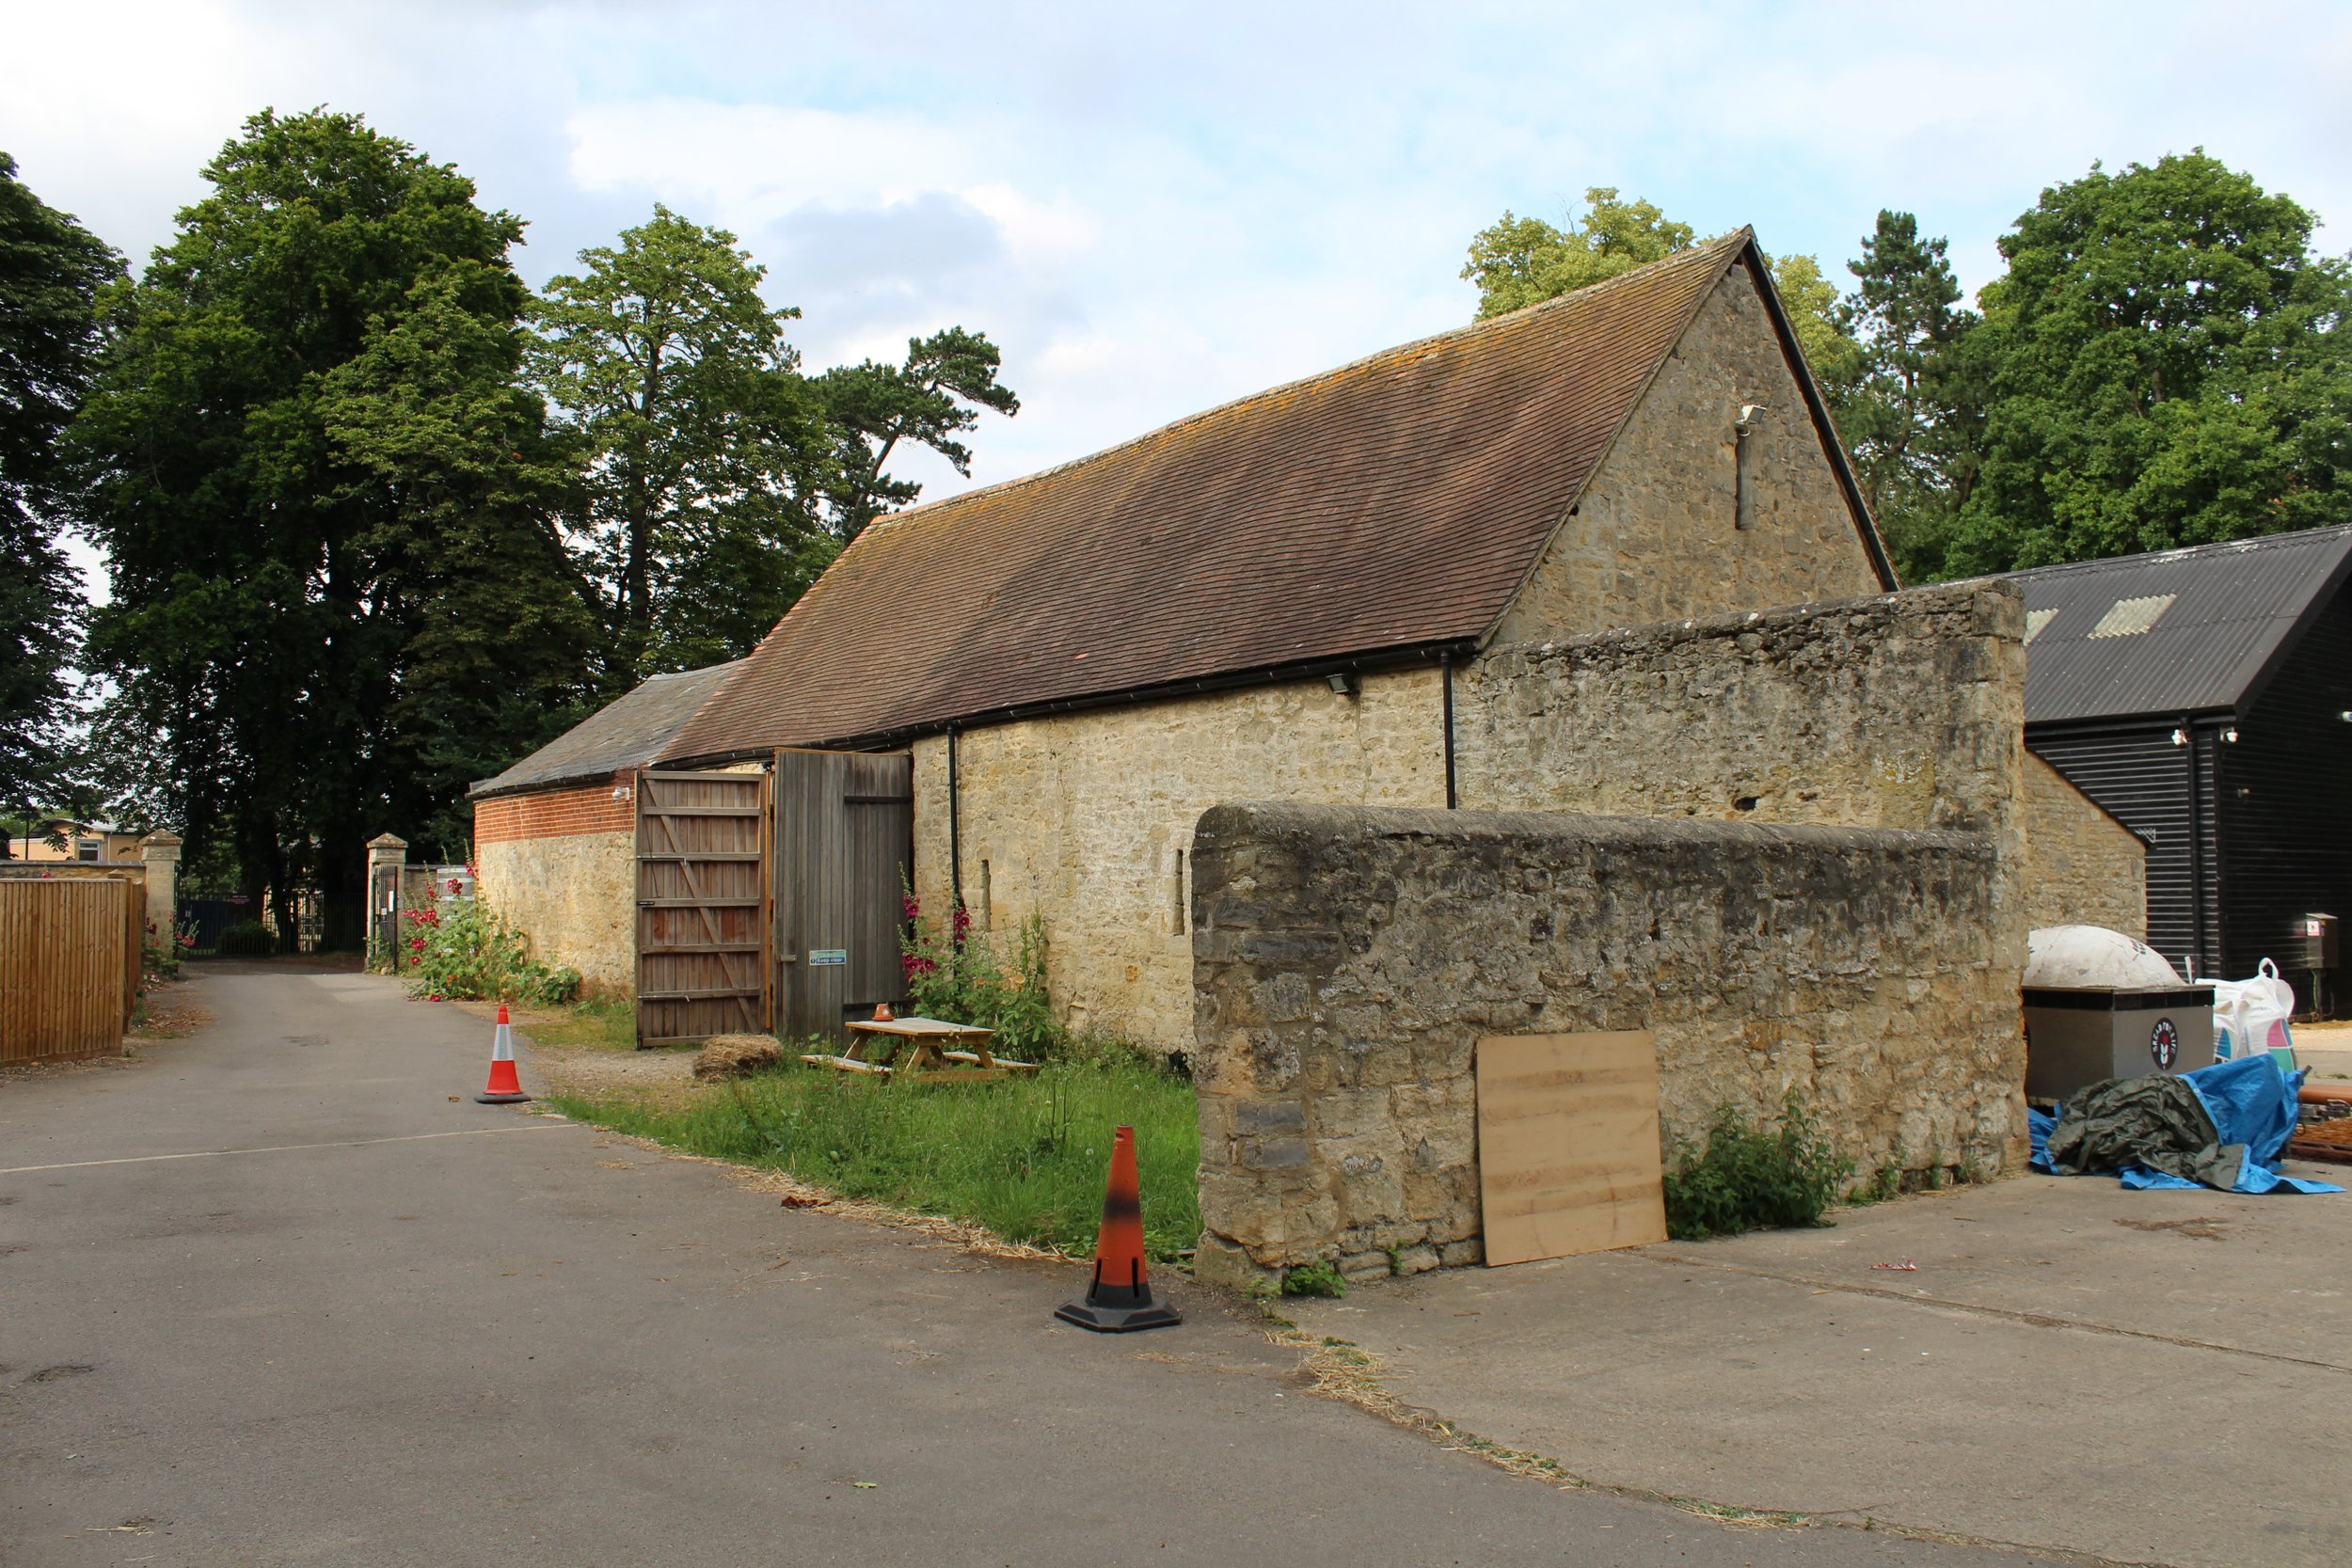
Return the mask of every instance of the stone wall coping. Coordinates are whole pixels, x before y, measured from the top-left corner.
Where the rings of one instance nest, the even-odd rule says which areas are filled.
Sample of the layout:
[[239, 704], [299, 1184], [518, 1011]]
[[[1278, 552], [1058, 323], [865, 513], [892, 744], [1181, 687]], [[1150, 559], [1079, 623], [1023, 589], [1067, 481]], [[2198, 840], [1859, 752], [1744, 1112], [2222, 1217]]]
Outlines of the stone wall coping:
[[1365, 837], [1463, 843], [1546, 840], [1624, 847], [1680, 846], [1696, 854], [1720, 847], [1779, 844], [1794, 847], [1900, 853], [1934, 849], [1994, 860], [1999, 847], [1990, 834], [1951, 829], [1906, 829], [1743, 822], [1704, 818], [1597, 816], [1571, 813], [1386, 808], [1243, 801], [1218, 804], [1200, 817], [1197, 843], [1240, 836], [1307, 836], [1326, 839], [1347, 832]]
[[1483, 657], [1513, 654], [1537, 657], [1569, 656], [1585, 649], [1613, 651], [1645, 643], [1665, 647], [1751, 633], [1803, 632], [1817, 624], [1831, 629], [1828, 623], [1860, 614], [1891, 614], [1905, 618], [1976, 611], [1989, 598], [1999, 625], [1983, 626], [1982, 631], [2023, 637], [2023, 594], [2015, 584], [2003, 579], [1976, 579], [1963, 582], [1927, 585], [1852, 599], [1813, 602], [1610, 629], [1568, 638], [1497, 645], [1484, 651]]

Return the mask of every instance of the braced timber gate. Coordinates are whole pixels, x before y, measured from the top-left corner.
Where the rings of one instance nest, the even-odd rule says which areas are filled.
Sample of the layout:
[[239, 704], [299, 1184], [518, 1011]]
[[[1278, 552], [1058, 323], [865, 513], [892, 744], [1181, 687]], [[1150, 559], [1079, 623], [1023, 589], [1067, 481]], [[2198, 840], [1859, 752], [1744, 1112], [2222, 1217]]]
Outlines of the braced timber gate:
[[841, 1037], [846, 1021], [904, 999], [902, 891], [911, 878], [913, 832], [912, 758], [907, 755], [783, 751], [767, 772], [649, 771], [638, 774], [636, 863], [637, 1041], [641, 1048], [689, 1043], [725, 1032], [773, 1032], [786, 1038]]
[[640, 1048], [696, 1041], [723, 1032], [765, 1032], [771, 1015], [769, 866], [770, 776], [762, 772], [647, 772], [637, 776], [636, 909], [636, 1027]]

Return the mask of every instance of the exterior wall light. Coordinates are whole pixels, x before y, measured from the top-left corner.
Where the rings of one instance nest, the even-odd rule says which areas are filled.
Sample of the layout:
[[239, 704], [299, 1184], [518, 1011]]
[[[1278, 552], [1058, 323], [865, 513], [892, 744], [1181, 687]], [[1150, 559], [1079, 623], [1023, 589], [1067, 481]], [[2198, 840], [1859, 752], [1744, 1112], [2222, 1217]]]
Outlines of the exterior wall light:
[[1353, 696], [1359, 694], [1360, 688], [1356, 676], [1345, 673], [1333, 673], [1327, 676], [1327, 684], [1333, 693], [1343, 696]]
[[2176, 728], [2171, 732], [2170, 738], [2171, 744], [2177, 747], [2185, 746], [2189, 743], [2189, 736], [2185, 729]]

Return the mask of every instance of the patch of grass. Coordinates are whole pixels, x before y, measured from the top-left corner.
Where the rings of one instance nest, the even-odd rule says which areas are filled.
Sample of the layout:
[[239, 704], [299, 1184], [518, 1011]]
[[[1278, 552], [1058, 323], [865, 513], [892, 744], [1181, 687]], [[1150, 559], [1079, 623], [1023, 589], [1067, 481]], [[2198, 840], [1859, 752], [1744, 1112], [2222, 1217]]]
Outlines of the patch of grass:
[[1196, 1183], [1200, 1132], [1191, 1084], [1131, 1056], [1123, 1060], [1050, 1063], [1035, 1077], [970, 1085], [927, 1085], [912, 1080], [881, 1080], [794, 1066], [731, 1084], [652, 1092], [623, 1090], [551, 1097], [554, 1107], [577, 1119], [707, 1156], [783, 1170], [817, 1186], [923, 1212], [975, 1220], [1007, 1241], [1056, 1246], [1080, 1256], [1090, 1254], [1100, 1221], [1113, 1128], [1135, 1127], [1148, 1252], [1157, 1260], [1173, 1260], [1196, 1243], [1200, 1227]]
[[1676, 1165], [1663, 1176], [1668, 1235], [1681, 1241], [1755, 1229], [1815, 1225], [1853, 1172], [1853, 1161], [1835, 1154], [1793, 1089], [1787, 1095], [1777, 1128], [1758, 1128], [1740, 1109], [1728, 1104], [1719, 1107], [1703, 1150], [1681, 1145]]
[[1347, 1292], [1347, 1284], [1337, 1267], [1330, 1260], [1319, 1259], [1309, 1263], [1293, 1267], [1284, 1274], [1280, 1289], [1282, 1294], [1295, 1296], [1343, 1297]]
[[616, 1051], [636, 1050], [634, 1003], [629, 1000], [588, 1000], [570, 1006], [548, 1022], [532, 1022], [526, 1029], [533, 1044]]

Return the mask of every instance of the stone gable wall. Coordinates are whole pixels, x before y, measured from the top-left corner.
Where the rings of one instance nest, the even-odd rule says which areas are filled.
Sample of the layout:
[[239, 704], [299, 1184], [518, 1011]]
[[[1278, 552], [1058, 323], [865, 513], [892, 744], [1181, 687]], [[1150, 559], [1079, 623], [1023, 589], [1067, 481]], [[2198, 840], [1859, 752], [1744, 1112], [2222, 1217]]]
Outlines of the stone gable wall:
[[2026, 753], [2024, 778], [2028, 863], [2026, 886], [2026, 920], [2029, 929], [2066, 924], [2093, 924], [2146, 940], [2146, 844], [2136, 833], [2095, 803], [2052, 766], [2029, 751]]
[[1481, 1035], [1650, 1029], [1658, 1034], [1663, 1141], [1699, 1136], [1719, 1103], [1770, 1116], [1791, 1086], [1812, 1104], [1829, 1136], [1866, 1171], [1893, 1157], [1909, 1166], [2014, 1167], [2026, 1148], [2015, 942], [1994, 908], [2002, 857], [1992, 834], [1944, 830], [1847, 829], [1529, 813], [1395, 811], [1252, 804], [1218, 807], [1199, 824], [1196, 1052], [1202, 1138], [1200, 1275], [1236, 1284], [1320, 1258], [1358, 1272], [1479, 1260], [1474, 1048]]
[[[1882, 591], [1836, 478], [1754, 283], [1743, 267], [1733, 267], [1699, 310], [1496, 632], [1503, 644], [1754, 607], [1859, 596]], [[1744, 442], [1735, 436], [1740, 408], [1760, 404]], [[1745, 516], [1735, 515], [1744, 479]]]

